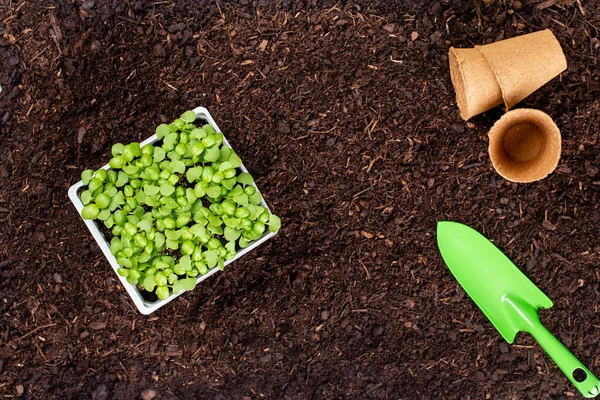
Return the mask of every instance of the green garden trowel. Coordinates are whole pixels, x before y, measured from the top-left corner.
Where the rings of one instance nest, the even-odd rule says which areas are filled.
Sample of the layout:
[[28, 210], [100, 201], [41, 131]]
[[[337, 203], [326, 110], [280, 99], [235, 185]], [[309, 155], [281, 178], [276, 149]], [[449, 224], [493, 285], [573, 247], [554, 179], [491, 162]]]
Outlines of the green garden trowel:
[[455, 222], [441, 221], [437, 227], [437, 240], [443, 259], [460, 284], [497, 329], [506, 341], [512, 344], [518, 332], [523, 331], [531, 334], [585, 398], [595, 398], [600, 392], [600, 381], [558, 340], [540, 322], [537, 312], [538, 308], [550, 308], [553, 304], [551, 300], [524, 275], [498, 248], [482, 235], [470, 227]]

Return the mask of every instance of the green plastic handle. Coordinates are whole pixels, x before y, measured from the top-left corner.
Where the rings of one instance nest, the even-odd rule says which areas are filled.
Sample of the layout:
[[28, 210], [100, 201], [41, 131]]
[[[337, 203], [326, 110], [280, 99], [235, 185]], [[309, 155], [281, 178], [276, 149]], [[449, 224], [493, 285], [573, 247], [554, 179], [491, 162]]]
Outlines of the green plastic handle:
[[587, 398], [595, 398], [600, 392], [600, 381], [550, 332], [540, 323], [532, 326], [529, 333], [533, 336], [546, 352], [563, 372], [582, 395]]

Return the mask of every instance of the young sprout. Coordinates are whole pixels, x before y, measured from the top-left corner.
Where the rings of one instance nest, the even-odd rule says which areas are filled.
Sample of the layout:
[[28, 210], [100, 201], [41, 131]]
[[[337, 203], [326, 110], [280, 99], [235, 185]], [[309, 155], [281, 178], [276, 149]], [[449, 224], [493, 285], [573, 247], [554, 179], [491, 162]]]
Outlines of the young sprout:
[[86, 170], [81, 173], [82, 182], [86, 187], [79, 195], [84, 206], [81, 212], [83, 219], [101, 221], [111, 232], [110, 250], [119, 263], [118, 274], [130, 283], [155, 294], [161, 301], [184, 290], [194, 290], [198, 276], [206, 275], [213, 268], [223, 269], [225, 261], [235, 258], [237, 250], [249, 246], [252, 241], [260, 238], [266, 231], [275, 232], [281, 228], [281, 220], [261, 206], [262, 198], [254, 185], [254, 180], [250, 174], [240, 170], [241, 160], [232, 149], [223, 144], [224, 136], [210, 125], [195, 126], [196, 114], [192, 111], [187, 111], [171, 124], [161, 124], [155, 129], [160, 142], [142, 146], [136, 141], [128, 144], [116, 143], [111, 148], [110, 169]]

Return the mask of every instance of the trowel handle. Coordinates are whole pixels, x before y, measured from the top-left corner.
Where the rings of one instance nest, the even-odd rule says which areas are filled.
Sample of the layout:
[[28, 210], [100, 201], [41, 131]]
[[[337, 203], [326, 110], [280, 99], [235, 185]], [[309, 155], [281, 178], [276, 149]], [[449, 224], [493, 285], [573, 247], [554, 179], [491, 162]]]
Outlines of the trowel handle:
[[532, 335], [583, 396], [587, 398], [595, 398], [600, 392], [600, 382], [572, 353], [540, 323], [532, 327], [531, 333]]

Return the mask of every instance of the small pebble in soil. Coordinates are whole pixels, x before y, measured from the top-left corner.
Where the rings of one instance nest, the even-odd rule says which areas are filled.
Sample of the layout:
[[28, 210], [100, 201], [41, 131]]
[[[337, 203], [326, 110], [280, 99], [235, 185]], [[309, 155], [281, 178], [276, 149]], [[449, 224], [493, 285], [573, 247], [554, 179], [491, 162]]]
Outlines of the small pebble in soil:
[[144, 389], [140, 394], [140, 398], [143, 400], [150, 400], [155, 398], [157, 393], [156, 392], [154, 389], [148, 388], [149, 389]]
[[288, 122], [286, 121], [281, 120], [277, 122], [277, 128], [279, 132], [286, 134], [290, 133], [290, 126]]
[[47, 242], [46, 241], [47, 239], [43, 232], [37, 232], [34, 236], [36, 242], [41, 243]]
[[166, 56], [166, 52], [163, 46], [159, 43], [157, 43], [153, 48], [153, 55], [156, 57], [164, 57]]
[[93, 330], [101, 330], [107, 327], [107, 323], [98, 321], [95, 321], [89, 324], [89, 328]]
[[383, 29], [387, 32], [391, 33], [395, 32], [397, 28], [397, 24], [393, 23], [388, 23], [383, 26]]
[[456, 124], [452, 124], [452, 130], [457, 133], [461, 134], [465, 132], [465, 127], [463, 124], [457, 123]]
[[19, 396], [23, 395], [24, 391], [24, 389], [23, 385], [18, 385], [15, 387], [17, 394], [17, 396]]
[[108, 399], [109, 395], [107, 388], [105, 384], [100, 384], [92, 393], [92, 400], [104, 400]]
[[102, 46], [100, 41], [97, 40], [93, 42], [92, 43], [90, 46], [90, 51], [94, 53], [95, 53], [101, 50]]

